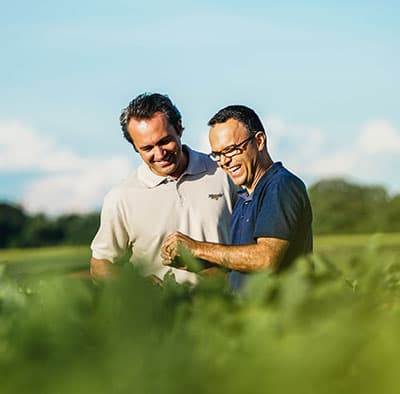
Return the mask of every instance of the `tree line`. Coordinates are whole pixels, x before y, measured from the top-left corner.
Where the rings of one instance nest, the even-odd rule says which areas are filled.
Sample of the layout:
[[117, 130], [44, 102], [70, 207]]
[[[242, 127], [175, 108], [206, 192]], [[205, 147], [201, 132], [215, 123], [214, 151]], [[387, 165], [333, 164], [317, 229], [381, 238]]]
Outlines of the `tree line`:
[[28, 215], [21, 206], [7, 203], [0, 203], [0, 248], [19, 248], [64, 245], [82, 245], [89, 244], [94, 236], [99, 224], [100, 216], [98, 212], [86, 214], [73, 214], [63, 215], [56, 218], [49, 217], [42, 213], [33, 215]]
[[[313, 185], [308, 189], [313, 209], [313, 228], [315, 234], [341, 234], [387, 232], [400, 232], [400, 195], [390, 196], [383, 186], [368, 186], [356, 184], [342, 178], [321, 180]], [[90, 243], [98, 228], [100, 219], [99, 212], [84, 214], [70, 214], [52, 218], [42, 213], [30, 215], [19, 205], [8, 203], [0, 203], [0, 248], [19, 248], [58, 245], [86, 245]]]
[[317, 182], [309, 188], [309, 193], [313, 209], [313, 228], [315, 234], [345, 234], [364, 233], [387, 232], [400, 232], [400, 193], [392, 196], [381, 186], [368, 186], [352, 183], [340, 178], [336, 179], [328, 179]]

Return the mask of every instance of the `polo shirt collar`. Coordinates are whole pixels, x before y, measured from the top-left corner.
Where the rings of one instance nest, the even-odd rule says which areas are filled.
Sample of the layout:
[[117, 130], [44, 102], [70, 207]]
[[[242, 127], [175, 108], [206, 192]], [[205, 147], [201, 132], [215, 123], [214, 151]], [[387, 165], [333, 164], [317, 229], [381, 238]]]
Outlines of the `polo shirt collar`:
[[[207, 171], [206, 164], [201, 160], [200, 153], [192, 150], [187, 145], [183, 145], [182, 149], [185, 150], [188, 155], [188, 165], [179, 179], [180, 179], [185, 175], [196, 175], [201, 173]], [[153, 188], [167, 182], [171, 177], [160, 176], [152, 172], [146, 164], [142, 162], [139, 166], [137, 171], [139, 180], [146, 186], [149, 188]]]
[[262, 177], [256, 186], [254, 192], [258, 192], [258, 191], [262, 186], [263, 185], [269, 182], [279, 170], [283, 167], [282, 162], [278, 161], [279, 162], [274, 162], [272, 165], [266, 172]]

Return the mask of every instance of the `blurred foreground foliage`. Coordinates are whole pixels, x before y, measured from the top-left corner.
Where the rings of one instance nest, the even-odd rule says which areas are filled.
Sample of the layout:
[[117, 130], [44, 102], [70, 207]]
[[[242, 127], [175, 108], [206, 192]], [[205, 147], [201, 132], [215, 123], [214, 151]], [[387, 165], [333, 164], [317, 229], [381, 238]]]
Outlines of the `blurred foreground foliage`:
[[400, 351], [400, 260], [398, 252], [381, 250], [378, 243], [371, 243], [362, 253], [339, 259], [318, 255], [301, 259], [289, 270], [278, 275], [267, 272], [251, 275], [243, 292], [232, 296], [222, 279], [202, 279], [195, 288], [178, 284], [169, 276], [161, 289], [141, 277], [127, 264], [121, 279], [106, 283], [94, 283], [89, 279], [75, 279], [56, 272], [20, 275], [3, 265], [0, 276], [0, 393], [78, 394], [125, 393], [277, 393], [399, 393], [400, 379], [397, 362]]

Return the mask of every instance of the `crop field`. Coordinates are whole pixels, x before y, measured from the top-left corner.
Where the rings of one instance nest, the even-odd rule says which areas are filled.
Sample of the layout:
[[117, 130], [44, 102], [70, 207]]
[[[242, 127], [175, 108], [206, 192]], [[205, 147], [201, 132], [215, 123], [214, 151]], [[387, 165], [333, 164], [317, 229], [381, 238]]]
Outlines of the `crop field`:
[[221, 278], [201, 280], [195, 288], [178, 284], [169, 276], [161, 288], [141, 278], [130, 265], [126, 265], [121, 279], [102, 283], [74, 274], [87, 271], [90, 252], [89, 247], [6, 250], [0, 251], [0, 393], [80, 394], [125, 393], [300, 393], [400, 393], [398, 358], [400, 352], [400, 234], [376, 234], [357, 236], [315, 236], [315, 255], [301, 259], [289, 270], [279, 275], [267, 272], [251, 275], [243, 292], [237, 295], [230, 294]]
[[51, 272], [58, 273], [84, 269], [88, 267], [90, 256], [90, 248], [83, 246], [79, 247], [54, 247], [23, 249], [8, 249], [0, 251], [0, 264], [5, 263], [8, 271], [17, 273], [34, 274], [39, 274], [45, 272]]

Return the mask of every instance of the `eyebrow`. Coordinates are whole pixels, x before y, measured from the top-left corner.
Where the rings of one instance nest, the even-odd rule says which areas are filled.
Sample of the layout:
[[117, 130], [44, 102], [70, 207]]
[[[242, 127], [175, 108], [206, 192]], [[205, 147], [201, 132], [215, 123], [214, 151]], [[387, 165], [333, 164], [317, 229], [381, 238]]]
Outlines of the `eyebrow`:
[[223, 150], [217, 151], [212, 151], [212, 153], [216, 154], [223, 153], [223, 152], [231, 149], [234, 148], [238, 147], [241, 144], [231, 144], [227, 146], [222, 149]]
[[140, 150], [147, 150], [153, 148], [153, 147], [158, 145], [162, 145], [169, 142], [173, 138], [170, 136], [166, 136], [157, 142], [156, 144], [152, 145], [148, 145], [139, 147]]
[[229, 145], [224, 148], [223, 148], [221, 152], [227, 151], [227, 150], [238, 147], [240, 144], [231, 144]]

